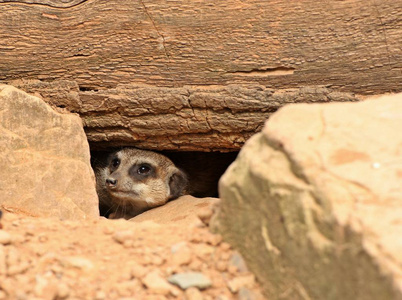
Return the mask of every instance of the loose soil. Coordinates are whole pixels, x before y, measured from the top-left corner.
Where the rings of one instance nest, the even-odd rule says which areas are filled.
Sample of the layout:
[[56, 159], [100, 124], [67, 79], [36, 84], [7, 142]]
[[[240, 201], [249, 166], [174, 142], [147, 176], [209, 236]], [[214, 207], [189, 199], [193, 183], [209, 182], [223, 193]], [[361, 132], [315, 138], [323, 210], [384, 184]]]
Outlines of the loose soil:
[[[1, 221], [3, 228], [0, 232], [0, 299], [94, 299], [98, 300], [119, 299], [186, 299], [190, 300], [201, 299], [209, 300], [242, 299], [242, 300], [263, 299], [254, 277], [247, 269], [240, 255], [218, 235], [212, 234], [206, 225], [191, 226], [161, 225], [148, 221], [137, 223], [124, 220], [109, 220], [104, 218], [80, 221], [62, 221], [55, 219], [29, 217], [5, 212]], [[166, 280], [172, 275], [190, 271], [201, 273], [211, 281], [211, 285], [203, 289], [191, 287], [184, 290]]]

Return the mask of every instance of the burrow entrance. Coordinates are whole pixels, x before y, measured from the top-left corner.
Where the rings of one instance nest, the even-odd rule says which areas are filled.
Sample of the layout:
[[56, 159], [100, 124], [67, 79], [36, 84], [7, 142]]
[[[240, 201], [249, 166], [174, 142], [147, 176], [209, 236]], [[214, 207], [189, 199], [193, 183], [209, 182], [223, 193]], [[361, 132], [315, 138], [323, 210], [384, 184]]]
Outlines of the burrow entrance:
[[[206, 197], [218, 197], [218, 181], [231, 163], [236, 159], [238, 152], [229, 152], [225, 153], [221, 152], [194, 152], [154, 151], [164, 155], [170, 159], [175, 165], [186, 173], [188, 177], [192, 192], [190, 193], [192, 196], [201, 198]], [[106, 167], [108, 156], [115, 151], [122, 149], [122, 147], [114, 147], [100, 150], [91, 150], [91, 164], [93, 168]], [[105, 213], [101, 209], [101, 215], [105, 217]]]

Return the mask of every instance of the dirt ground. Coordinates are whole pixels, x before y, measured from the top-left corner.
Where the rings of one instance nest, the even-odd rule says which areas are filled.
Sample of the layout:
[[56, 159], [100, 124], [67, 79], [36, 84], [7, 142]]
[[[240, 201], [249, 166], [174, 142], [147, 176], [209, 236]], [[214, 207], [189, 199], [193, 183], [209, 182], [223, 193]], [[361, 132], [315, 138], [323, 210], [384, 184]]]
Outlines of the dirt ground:
[[[94, 299], [98, 300], [117, 299], [186, 299], [190, 300], [209, 299], [224, 300], [228, 299], [255, 300], [263, 299], [254, 277], [248, 270], [240, 255], [218, 235], [212, 234], [207, 226], [193, 226], [161, 225], [148, 221], [137, 223], [124, 220], [110, 220], [103, 218], [81, 221], [62, 221], [55, 219], [27, 217], [4, 211], [1, 223], [3, 228], [0, 232], [0, 299]], [[185, 279], [191, 279], [187, 272], [196, 272], [196, 280], [186, 283], [191, 287], [180, 287], [175, 283], [171, 283], [174, 274], [184, 274]]]

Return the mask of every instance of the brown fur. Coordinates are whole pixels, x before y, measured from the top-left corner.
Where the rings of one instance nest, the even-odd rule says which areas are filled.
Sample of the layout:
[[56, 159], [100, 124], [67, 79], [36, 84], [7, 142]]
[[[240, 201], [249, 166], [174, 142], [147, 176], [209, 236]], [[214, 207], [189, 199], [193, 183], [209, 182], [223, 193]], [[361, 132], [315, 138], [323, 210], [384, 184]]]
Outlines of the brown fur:
[[109, 155], [106, 166], [95, 168], [96, 180], [101, 212], [107, 215], [111, 218], [124, 218], [128, 219], [135, 216], [148, 209], [165, 204], [169, 200], [174, 199], [182, 195], [186, 192], [187, 184], [187, 176], [179, 169], [166, 157], [158, 153], [131, 148], [125, 148]]

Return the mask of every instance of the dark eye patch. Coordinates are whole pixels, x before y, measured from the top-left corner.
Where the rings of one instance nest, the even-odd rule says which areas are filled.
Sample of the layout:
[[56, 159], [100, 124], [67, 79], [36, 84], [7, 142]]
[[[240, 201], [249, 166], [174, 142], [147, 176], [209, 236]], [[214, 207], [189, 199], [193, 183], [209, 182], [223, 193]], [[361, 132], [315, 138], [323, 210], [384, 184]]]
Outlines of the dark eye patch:
[[137, 169], [137, 173], [140, 175], [147, 175], [151, 170], [152, 169], [148, 166], [146, 165], [142, 165]]
[[114, 172], [119, 167], [121, 162], [119, 158], [115, 156], [116, 157], [112, 157], [109, 164], [109, 168], [111, 172]]
[[144, 180], [147, 178], [156, 176], [156, 171], [154, 167], [149, 164], [145, 163], [141, 163], [139, 164], [135, 164], [130, 168], [129, 173], [130, 176], [140, 181]]

